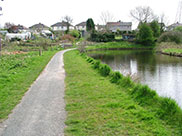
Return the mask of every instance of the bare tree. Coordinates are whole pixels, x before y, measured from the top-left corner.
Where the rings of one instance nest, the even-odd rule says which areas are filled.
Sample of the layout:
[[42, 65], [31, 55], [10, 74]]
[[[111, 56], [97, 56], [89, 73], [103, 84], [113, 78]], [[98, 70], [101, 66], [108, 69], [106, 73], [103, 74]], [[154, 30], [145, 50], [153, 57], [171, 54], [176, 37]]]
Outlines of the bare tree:
[[161, 23], [165, 23], [163, 24], [167, 25], [169, 24], [169, 20], [167, 16], [163, 13], [160, 15], [159, 14], [158, 21]]
[[10, 27], [15, 26], [13, 23], [7, 22], [4, 24], [4, 28], [7, 29], [12, 28]]
[[67, 15], [63, 17], [62, 20], [63, 21], [66, 23], [67, 27], [67, 34], [69, 31], [69, 29], [71, 25], [72, 22], [73, 24], [73, 19], [69, 16]]
[[103, 24], [104, 26], [105, 24], [105, 29], [107, 30], [108, 29], [107, 24], [109, 22], [110, 22], [114, 21], [114, 15], [112, 14], [108, 11], [103, 11], [101, 14], [100, 19]]
[[106, 22], [110, 22], [114, 20], [114, 18], [113, 14], [112, 14], [108, 11], [104, 11], [103, 13], [102, 11], [100, 18], [103, 24], [106, 25], [108, 23]]
[[159, 14], [158, 20], [160, 24], [160, 31], [163, 32], [165, 31], [165, 25], [166, 27], [169, 23], [169, 20], [167, 16], [166, 18], [166, 16], [163, 12], [160, 16]]
[[154, 14], [152, 9], [148, 6], [140, 6], [138, 7], [137, 7], [134, 9], [130, 11], [130, 13], [131, 17], [132, 17], [139, 22], [150, 22], [155, 19], [156, 19], [156, 16]]

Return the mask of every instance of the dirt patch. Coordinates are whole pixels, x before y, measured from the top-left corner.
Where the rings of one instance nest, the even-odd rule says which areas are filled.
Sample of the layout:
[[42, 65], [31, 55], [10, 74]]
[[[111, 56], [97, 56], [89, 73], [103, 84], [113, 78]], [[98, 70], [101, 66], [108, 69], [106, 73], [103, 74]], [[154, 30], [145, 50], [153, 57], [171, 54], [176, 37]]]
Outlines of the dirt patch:
[[19, 51], [15, 51], [11, 52], [2, 52], [3, 55], [10, 55], [23, 54], [27, 54], [27, 52]]

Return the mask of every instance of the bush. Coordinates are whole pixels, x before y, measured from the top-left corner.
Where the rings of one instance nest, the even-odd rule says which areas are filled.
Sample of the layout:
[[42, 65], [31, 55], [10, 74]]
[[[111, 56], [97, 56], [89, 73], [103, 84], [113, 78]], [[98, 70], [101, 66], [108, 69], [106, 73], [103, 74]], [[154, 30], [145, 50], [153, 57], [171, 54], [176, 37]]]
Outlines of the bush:
[[17, 41], [21, 41], [21, 39], [17, 37], [13, 38], [12, 37], [10, 41], [12, 42]]
[[78, 30], [73, 30], [68, 33], [75, 38], [77, 38], [77, 40], [80, 36], [80, 34]]
[[144, 45], [149, 45], [149, 46], [154, 44], [154, 41], [153, 32], [151, 28], [148, 24], [144, 23], [139, 26], [139, 31], [137, 35], [137, 42]]
[[44, 49], [42, 50], [48, 50], [48, 47], [52, 46], [51, 45], [51, 41], [52, 40], [41, 37], [35, 36], [35, 40], [32, 41], [32, 44], [33, 42], [36, 46], [40, 46], [40, 47]]
[[115, 40], [115, 35], [112, 33], [107, 33], [109, 32], [105, 33], [95, 32], [93, 33], [92, 33], [89, 40], [96, 42], [110, 42]]
[[104, 64], [100, 64], [99, 70], [102, 76], [108, 76], [110, 74], [111, 70], [111, 69], [108, 65]]
[[179, 26], [174, 29], [175, 31], [182, 32], [182, 26]]
[[158, 21], [155, 21], [155, 20], [151, 22], [150, 25], [151, 28], [153, 32], [153, 36], [156, 38], [158, 38], [160, 35], [160, 27]]
[[161, 35], [158, 40], [159, 43], [164, 42], [174, 42], [178, 44], [182, 43], [182, 32], [176, 31], [172, 31], [170, 32], [166, 32]]
[[69, 34], [65, 34], [65, 35], [61, 37], [61, 40], [67, 40], [71, 42], [74, 42], [75, 38]]

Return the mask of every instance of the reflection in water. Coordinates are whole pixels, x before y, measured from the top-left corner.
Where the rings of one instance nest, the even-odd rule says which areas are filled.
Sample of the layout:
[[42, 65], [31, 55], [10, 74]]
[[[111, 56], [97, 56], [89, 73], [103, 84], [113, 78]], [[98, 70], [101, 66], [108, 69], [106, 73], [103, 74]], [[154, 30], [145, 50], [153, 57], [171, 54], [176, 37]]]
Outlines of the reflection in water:
[[157, 91], [157, 93], [161, 96], [169, 97], [175, 99], [180, 106], [181, 108], [182, 106], [182, 84], [179, 82], [182, 81], [182, 58], [172, 57], [164, 55], [154, 53], [151, 51], [99, 51], [95, 52], [89, 52], [88, 55], [96, 59], [99, 59], [104, 63], [108, 64], [113, 70], [118, 71], [119, 71], [125, 75], [128, 74], [136, 74], [140, 77], [140, 81], [142, 84], [146, 84], [150, 86], [150, 88], [151, 88]]

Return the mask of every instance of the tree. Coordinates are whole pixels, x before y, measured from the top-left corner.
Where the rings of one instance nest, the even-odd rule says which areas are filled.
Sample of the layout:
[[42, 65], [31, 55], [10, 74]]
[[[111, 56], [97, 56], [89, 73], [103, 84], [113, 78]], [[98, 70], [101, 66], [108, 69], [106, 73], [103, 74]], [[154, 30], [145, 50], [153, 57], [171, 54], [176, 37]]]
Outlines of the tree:
[[13, 23], [7, 22], [4, 24], [4, 28], [7, 29], [12, 28], [10, 27], [15, 26]]
[[73, 20], [69, 15], [68, 17], [67, 15], [63, 17], [62, 20], [62, 21], [66, 23], [67, 27], [66, 33], [70, 32], [69, 31], [69, 29], [71, 25], [72, 22], [73, 24]]
[[104, 24], [107, 31], [107, 26], [105, 25], [109, 22], [112, 22], [114, 19], [113, 13], [112, 15], [109, 11], [104, 11], [103, 13], [102, 11], [100, 18], [103, 24], [103, 26]]
[[140, 7], [137, 7], [133, 10], [130, 11], [131, 18], [132, 17], [139, 22], [145, 23], [144, 22], [146, 23], [151, 21], [155, 19], [156, 17], [153, 12], [153, 11], [150, 7], [146, 6], [138, 6]]
[[154, 41], [153, 33], [151, 27], [146, 23], [142, 23], [139, 28], [139, 31], [137, 35], [137, 41], [142, 44], [147, 45], [153, 45]]
[[182, 26], [179, 26], [174, 29], [175, 31], [182, 32]]
[[153, 32], [153, 36], [156, 38], [158, 38], [160, 35], [160, 27], [158, 21], [155, 20], [151, 22], [150, 25], [151, 28]]
[[94, 22], [92, 18], [89, 18], [86, 23], [86, 29], [88, 32], [92, 32], [95, 31], [95, 26]]
[[162, 34], [165, 30], [165, 25], [166, 27], [169, 23], [169, 20], [168, 19], [163, 12], [158, 18], [158, 20], [160, 24], [160, 31]]

